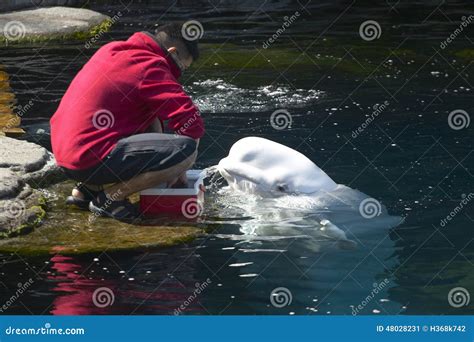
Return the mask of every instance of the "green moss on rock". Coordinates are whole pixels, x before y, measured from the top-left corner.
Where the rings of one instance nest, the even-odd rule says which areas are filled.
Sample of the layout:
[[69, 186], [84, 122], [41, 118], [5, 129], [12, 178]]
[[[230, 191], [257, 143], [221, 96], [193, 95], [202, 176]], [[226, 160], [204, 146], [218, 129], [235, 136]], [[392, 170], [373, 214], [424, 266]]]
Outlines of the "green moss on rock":
[[[47, 203], [46, 199], [40, 192], [34, 191], [34, 193], [27, 199], [23, 202], [26, 204], [26, 208], [23, 214], [19, 218], [12, 219], [12, 226], [8, 227], [0, 232], [0, 240], [5, 239], [27, 234], [31, 232], [36, 228], [41, 225], [46, 216]], [[19, 224], [16, 227], [15, 224]]]
[[30, 213], [31, 213], [26, 223], [24, 223], [15, 229], [14, 229], [9, 233], [9, 237], [12, 237], [20, 235], [24, 235], [31, 232], [37, 227], [41, 225], [46, 216], [46, 211], [43, 206], [40, 205], [29, 208]]
[[94, 228], [86, 224], [74, 227], [68, 226], [67, 219], [63, 227], [55, 227], [48, 224], [31, 232], [30, 234], [0, 241], [0, 253], [15, 253], [25, 255], [69, 254], [80, 254], [110, 251], [133, 250], [143, 250], [161, 248], [189, 242], [202, 234], [201, 230], [195, 227], [175, 226], [138, 226], [115, 222], [108, 222], [104, 219], [100, 219]]
[[113, 23], [109, 17], [101, 23], [92, 27], [86, 31], [77, 31], [65, 33], [57, 34], [28, 34], [21, 38], [16, 40], [7, 40], [4, 35], [0, 35], [0, 44], [7, 45], [24, 45], [34, 43], [46, 42], [51, 41], [84, 41], [93, 37], [99, 34], [104, 34], [102, 33], [108, 32]]

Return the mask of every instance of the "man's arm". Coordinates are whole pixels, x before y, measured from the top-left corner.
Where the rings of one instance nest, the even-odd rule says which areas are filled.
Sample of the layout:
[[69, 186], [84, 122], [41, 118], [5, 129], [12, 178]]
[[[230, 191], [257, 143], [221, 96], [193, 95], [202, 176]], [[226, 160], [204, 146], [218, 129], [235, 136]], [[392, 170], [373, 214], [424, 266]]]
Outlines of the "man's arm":
[[182, 87], [165, 67], [152, 67], [147, 70], [140, 85], [140, 93], [144, 101], [154, 112], [156, 118], [162, 121], [167, 121], [167, 126], [172, 130], [178, 134], [188, 136], [196, 140], [202, 137], [204, 133], [204, 124], [198, 109], [194, 104], [192, 100], [185, 92]]

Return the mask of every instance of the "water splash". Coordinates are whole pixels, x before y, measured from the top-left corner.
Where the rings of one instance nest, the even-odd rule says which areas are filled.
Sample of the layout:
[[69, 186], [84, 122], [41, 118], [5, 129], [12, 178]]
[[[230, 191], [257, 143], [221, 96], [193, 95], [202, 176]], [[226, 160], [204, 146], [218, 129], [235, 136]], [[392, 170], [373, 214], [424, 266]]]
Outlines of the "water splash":
[[201, 111], [214, 113], [217, 112], [255, 112], [271, 110], [278, 108], [294, 108], [306, 106], [319, 100], [325, 94], [321, 91], [312, 89], [293, 89], [286, 85], [270, 85], [247, 89], [236, 86], [221, 79], [208, 79], [204, 81], [195, 82], [191, 85], [186, 87], [186, 91], [190, 94], [194, 101], [199, 107]]
[[335, 246], [340, 249], [353, 249], [368, 241], [373, 241], [382, 239], [389, 229], [398, 225], [403, 221], [401, 217], [389, 215], [386, 208], [381, 204], [379, 216], [368, 219], [360, 213], [360, 204], [370, 196], [343, 185], [338, 185], [336, 189], [329, 193], [319, 193], [315, 195], [289, 195], [268, 198], [255, 194], [244, 193], [227, 186], [225, 181], [218, 173], [215, 166], [207, 169], [208, 175], [208, 192], [205, 216], [211, 218], [213, 223], [217, 221], [239, 225], [241, 235], [233, 234], [218, 234], [216, 237], [238, 240], [247, 248], [259, 248], [262, 242], [271, 242], [274, 246], [285, 247], [291, 242], [295, 248], [304, 248], [314, 251], [319, 251], [323, 248]]

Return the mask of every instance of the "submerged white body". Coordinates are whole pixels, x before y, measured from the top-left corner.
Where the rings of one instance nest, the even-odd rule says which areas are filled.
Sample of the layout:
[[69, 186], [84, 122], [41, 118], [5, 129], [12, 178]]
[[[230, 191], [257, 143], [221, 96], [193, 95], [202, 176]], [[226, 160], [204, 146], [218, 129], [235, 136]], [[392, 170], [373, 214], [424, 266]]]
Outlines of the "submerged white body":
[[232, 188], [246, 192], [277, 196], [287, 194], [314, 194], [320, 192], [330, 192], [336, 189], [337, 185], [329, 176], [304, 155], [295, 150], [283, 145], [267, 139], [256, 137], [246, 137], [236, 142], [229, 151], [229, 155], [218, 163], [218, 170]]

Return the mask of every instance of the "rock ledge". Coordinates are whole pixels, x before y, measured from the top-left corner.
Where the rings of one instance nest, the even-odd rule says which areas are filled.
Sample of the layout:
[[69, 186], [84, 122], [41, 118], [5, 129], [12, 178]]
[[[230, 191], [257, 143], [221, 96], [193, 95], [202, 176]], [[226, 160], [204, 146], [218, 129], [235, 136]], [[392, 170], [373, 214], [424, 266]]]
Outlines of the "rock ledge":
[[30, 10], [18, 11], [0, 14], [0, 42], [7, 44], [63, 39], [86, 39], [93, 36], [99, 32], [108, 30], [110, 23], [110, 17], [88, 9], [64, 7], [49, 7], [47, 8], [39, 8]]
[[44, 148], [33, 143], [0, 136], [0, 238], [9, 237], [30, 231], [35, 227], [40, 224], [45, 215], [46, 202], [41, 189], [47, 185], [56, 177], [60, 177], [61, 173], [51, 153]]

